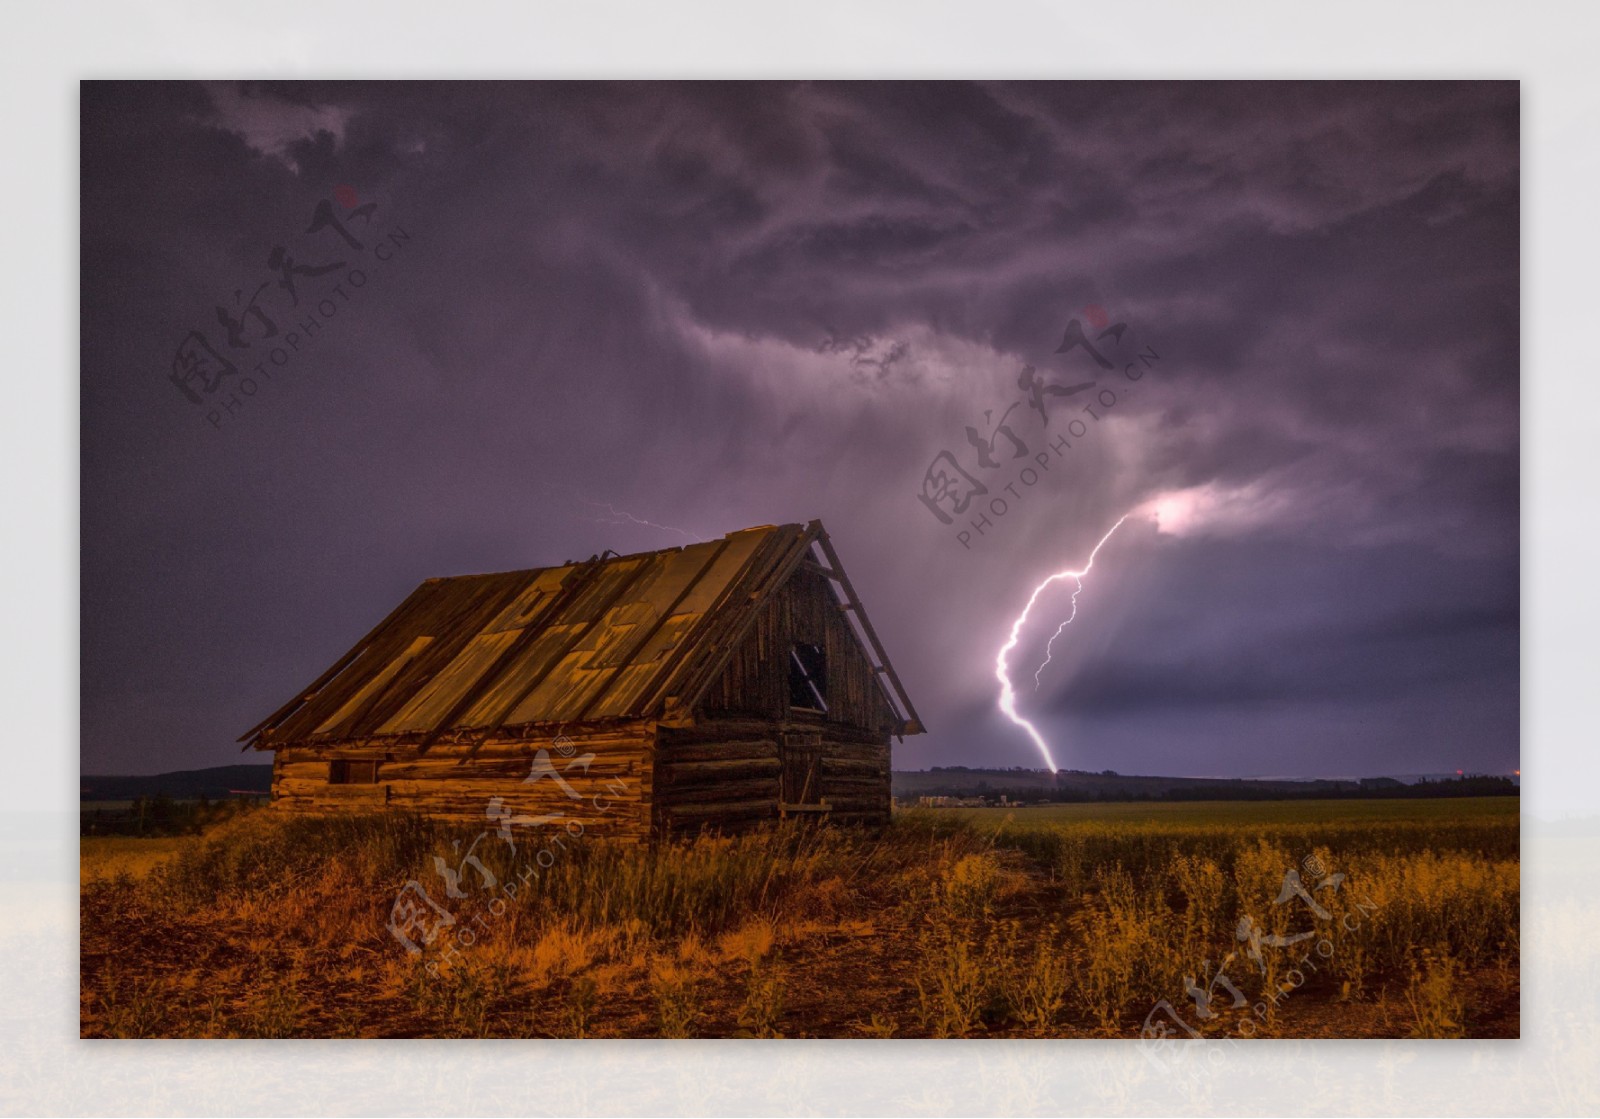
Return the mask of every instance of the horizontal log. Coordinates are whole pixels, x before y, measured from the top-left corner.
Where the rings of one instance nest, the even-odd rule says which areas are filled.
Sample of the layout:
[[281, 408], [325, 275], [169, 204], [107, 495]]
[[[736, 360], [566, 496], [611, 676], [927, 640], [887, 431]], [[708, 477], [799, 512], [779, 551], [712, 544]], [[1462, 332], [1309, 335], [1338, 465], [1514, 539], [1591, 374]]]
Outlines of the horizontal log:
[[778, 800], [774, 797], [757, 800], [661, 806], [663, 814], [671, 818], [689, 819], [721, 816], [731, 818], [764, 815], [776, 815]]
[[[646, 815], [637, 811], [629, 813], [611, 812], [602, 814], [592, 811], [582, 814], [571, 814], [540, 824], [511, 824], [511, 837], [520, 845], [523, 841], [562, 835], [603, 834], [645, 828]], [[435, 804], [420, 806], [391, 802], [389, 808], [411, 813], [422, 813], [433, 819], [445, 819], [470, 824], [492, 835], [498, 835], [498, 822], [485, 819], [481, 812], [475, 813], [465, 806], [454, 804]]]
[[848, 783], [844, 782], [823, 783], [823, 794], [838, 799], [868, 799], [879, 800], [886, 805], [890, 802], [891, 795], [888, 787], [881, 783], [859, 782]]
[[768, 739], [752, 740], [731, 740], [726, 742], [704, 743], [695, 742], [659, 748], [656, 753], [657, 763], [722, 760], [739, 758], [778, 757], [778, 746], [775, 740]]
[[842, 813], [861, 812], [888, 812], [889, 806], [886, 800], [872, 797], [861, 797], [827, 796], [827, 800], [832, 805], [836, 812]]
[[530, 784], [520, 782], [426, 781], [390, 781], [391, 797], [413, 799], [446, 798], [474, 801], [485, 806], [491, 799], [498, 798], [509, 806], [556, 806], [588, 802], [597, 797], [604, 801], [639, 800], [642, 792], [638, 783], [625, 778], [616, 779], [568, 782], [577, 797], [570, 796], [554, 782], [545, 780]]
[[[300, 744], [277, 747], [275, 753], [280, 760], [288, 762], [327, 760], [332, 757], [406, 760], [420, 757], [456, 760], [469, 754], [475, 759], [531, 757], [541, 748], [556, 756], [555, 736], [529, 739], [494, 739], [474, 748], [474, 740], [435, 743], [425, 755], [419, 751], [420, 742], [388, 739]], [[590, 752], [603, 753], [615, 750], [640, 751], [654, 744], [654, 730], [646, 723], [601, 734], [585, 735], [568, 732], [566, 736], [578, 753]]]
[[824, 775], [835, 774], [842, 776], [858, 776], [885, 781], [889, 775], [887, 767], [881, 760], [870, 760], [844, 759], [824, 755], [821, 759], [821, 769]]
[[[487, 743], [473, 751], [470, 744], [452, 744], [446, 747], [434, 746], [425, 756], [439, 756], [457, 759], [470, 754], [473, 759], [514, 758], [531, 758], [542, 748], [553, 758], [559, 756], [560, 749], [568, 743], [558, 746], [553, 739], [528, 741]], [[588, 737], [567, 735], [570, 745], [577, 754], [592, 752], [602, 756], [615, 752], [638, 753], [654, 746], [654, 734], [626, 734]]]
[[656, 798], [657, 803], [667, 805], [763, 799], [776, 796], [779, 790], [778, 777], [774, 774], [763, 778], [734, 781], [721, 781], [707, 785], [673, 786], [658, 791]]
[[325, 781], [313, 781], [290, 779], [281, 779], [273, 783], [274, 792], [278, 795], [323, 797], [332, 800], [374, 800], [381, 803], [388, 798], [388, 790], [385, 784], [330, 784]]
[[[578, 841], [637, 841], [648, 838], [650, 830], [647, 816], [636, 813], [626, 817], [586, 818], [580, 821], [583, 826]], [[293, 798], [289, 800], [272, 802], [272, 810], [298, 815], [325, 816], [347, 816], [353, 813], [376, 814], [387, 811], [415, 811], [415, 809], [398, 809], [395, 805], [366, 804], [346, 802], [314, 801], [307, 798]], [[553, 842], [556, 836], [563, 836], [565, 842], [573, 843], [573, 832], [552, 826], [542, 829], [514, 829], [513, 836], [517, 840], [519, 850], [528, 845], [538, 846], [539, 836], [546, 836]], [[430, 818], [454, 823], [483, 826], [483, 819], [470, 813], [429, 810]]]
[[293, 749], [281, 749], [276, 752], [277, 760], [284, 763], [307, 762], [325, 764], [333, 758], [356, 760], [382, 760], [393, 751], [380, 745], [362, 747], [351, 744], [337, 748], [309, 749], [305, 748]]
[[842, 760], [878, 761], [887, 764], [890, 757], [889, 748], [883, 744], [843, 743], [824, 739], [823, 748], [825, 756]]
[[848, 774], [829, 773], [825, 771], [821, 777], [821, 786], [826, 789], [833, 789], [865, 793], [881, 793], [886, 796], [890, 794], [890, 785], [887, 778]]
[[[481, 761], [476, 759], [460, 764], [452, 760], [425, 759], [409, 762], [384, 763], [380, 771], [380, 779], [485, 781], [526, 780], [533, 772], [533, 764], [528, 758]], [[586, 778], [594, 779], [637, 775], [649, 762], [641, 753], [630, 757], [612, 756], [597, 756], [585, 766], [573, 764], [574, 760], [552, 754], [549, 760], [550, 766], [570, 783]], [[549, 781], [548, 776], [540, 776], [537, 781]]]
[[283, 779], [273, 783], [277, 795], [298, 796], [326, 796], [351, 799], [403, 798], [408, 799], [451, 798], [485, 805], [495, 796], [512, 805], [556, 805], [586, 802], [597, 796], [608, 799], [640, 799], [640, 788], [637, 782], [623, 777], [568, 780], [577, 798], [569, 796], [553, 781], [543, 780], [530, 784], [518, 781], [431, 780], [419, 781], [382, 781], [376, 784], [328, 784], [325, 780]]
[[[758, 739], [735, 739], [707, 742], [698, 741], [658, 746], [655, 756], [662, 761], [693, 760], [713, 760], [727, 757], [757, 755], [776, 755], [779, 750], [778, 741], [774, 738]], [[890, 757], [888, 748], [879, 744], [841, 743], [823, 739], [812, 739], [810, 744], [821, 751], [821, 756], [830, 760], [865, 763], [887, 767]], [[794, 735], [790, 741], [799, 742], [805, 740], [799, 735]]]
[[679, 782], [663, 782], [651, 790], [651, 798], [659, 802], [718, 799], [718, 790], [733, 790], [737, 795], [724, 796], [724, 799], [740, 799], [746, 796], [770, 795], [778, 789], [780, 776], [777, 770], [765, 773], [729, 774], [714, 780]]
[[662, 763], [657, 770], [658, 780], [662, 783], [678, 784], [778, 773], [782, 768], [777, 756], [772, 757], [742, 758], [724, 760], [683, 762], [677, 761]]
[[769, 738], [783, 730], [782, 724], [771, 720], [755, 718], [742, 719], [713, 719], [699, 720], [691, 727], [662, 732], [664, 745], [669, 744], [668, 733], [679, 741], [706, 742], [732, 740]]
[[890, 737], [884, 730], [876, 729], [858, 728], [833, 723], [829, 723], [823, 729], [825, 739], [829, 741], [844, 744], [885, 748], [889, 747]]
[[[452, 761], [423, 758], [415, 761], [380, 762], [378, 780], [519, 781], [525, 779], [533, 772], [529, 759], [505, 760], [482, 763], [475, 760], [461, 766]], [[578, 766], [568, 771], [569, 760], [557, 757], [551, 759], [552, 767], [566, 779], [627, 776], [639, 773], [648, 760], [641, 755], [630, 758], [594, 759], [585, 769]], [[277, 776], [287, 779], [326, 781], [329, 774], [329, 761], [285, 763], [277, 768]]]

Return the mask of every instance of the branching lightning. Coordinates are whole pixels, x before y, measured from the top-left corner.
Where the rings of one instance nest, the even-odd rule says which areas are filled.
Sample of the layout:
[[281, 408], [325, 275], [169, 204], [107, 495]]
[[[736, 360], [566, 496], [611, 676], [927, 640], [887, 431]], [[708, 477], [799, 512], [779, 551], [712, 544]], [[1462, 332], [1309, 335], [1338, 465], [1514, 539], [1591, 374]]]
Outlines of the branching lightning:
[[1068, 617], [1062, 621], [1047, 643], [1045, 659], [1036, 671], [1035, 676], [1036, 692], [1040, 686], [1042, 673], [1051, 661], [1054, 642], [1075, 618], [1077, 610], [1078, 598], [1083, 589], [1082, 577], [1092, 568], [1095, 556], [1099, 550], [1122, 523], [1128, 518], [1125, 514], [1105, 535], [1091, 552], [1088, 562], [1082, 572], [1072, 572], [1066, 573], [1075, 579], [1076, 587], [1071, 596], [1070, 603], [1071, 608]]
[[589, 519], [599, 523], [610, 523], [614, 524], [631, 523], [678, 534], [695, 543], [699, 538], [692, 533], [684, 529], [645, 520], [625, 511], [616, 509], [611, 503], [583, 499], [585, 503], [593, 507], [605, 509], [611, 516], [610, 520], [597, 517]]
[[563, 490], [580, 503], [596, 510], [603, 510], [605, 515], [574, 514], [583, 520], [595, 524], [634, 524], [680, 535], [691, 542], [697, 542], [702, 538], [683, 528], [650, 521], [618, 508], [613, 503], [593, 500], [570, 485], [546, 481], [542, 485], [546, 491]]
[[1036, 689], [1045, 664], [1049, 663], [1050, 646], [1076, 615], [1077, 599], [1083, 588], [1082, 579], [1092, 569], [1096, 555], [1129, 514], [1124, 514], [1095, 545], [1082, 571], [1066, 570], [1049, 575], [1035, 587], [1024, 608], [1013, 622], [1008, 639], [999, 650], [996, 663], [996, 676], [1000, 686], [999, 706], [1002, 713], [1027, 733], [1039, 750], [1051, 772], [1056, 772], [1056, 767], [1048, 745], [1035, 726], [1017, 713], [1015, 691], [1010, 681], [1007, 660], [1008, 655], [1019, 643], [1021, 631], [1040, 595], [1053, 583], [1070, 578], [1077, 584], [1072, 596], [1072, 611], [1068, 618], [1062, 622], [1050, 640], [1045, 661], [1036, 673]]

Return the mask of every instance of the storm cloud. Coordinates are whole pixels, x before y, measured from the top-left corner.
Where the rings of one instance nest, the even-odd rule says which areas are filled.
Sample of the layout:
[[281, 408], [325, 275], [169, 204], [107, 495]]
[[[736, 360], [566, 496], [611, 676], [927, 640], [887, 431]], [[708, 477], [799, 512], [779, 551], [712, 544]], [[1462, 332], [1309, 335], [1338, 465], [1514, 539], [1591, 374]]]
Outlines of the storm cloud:
[[[1516, 83], [948, 83], [84, 84], [82, 106], [83, 771], [145, 772], [237, 761], [235, 737], [310, 680], [424, 578], [670, 546], [756, 524], [823, 519], [930, 733], [896, 746], [895, 766], [1038, 764], [1037, 751], [996, 709], [995, 653], [1037, 582], [1082, 560], [1117, 518], [1134, 513], [1103, 550], [1036, 692], [1031, 678], [1071, 590], [1043, 598], [1014, 660], [1021, 708], [1047, 736], [1062, 767], [1203, 775], [1335, 775], [1514, 769], [1518, 763], [1519, 99]], [[1160, 359], [1135, 383], [1058, 346], [1069, 323], [1104, 313]], [[942, 450], [992, 490], [947, 526], [917, 496]], [[170, 379], [176, 350], [193, 329], [240, 369], [193, 404]], [[1025, 365], [1050, 385], [1093, 380], [1118, 394], [1091, 419], [1088, 396], [1047, 397], [1048, 425], [1017, 386]], [[964, 434], [1005, 418], [1029, 453], [1019, 461], [1002, 435], [989, 472]], [[321, 275], [298, 274], [293, 302], [268, 258], [279, 246]], [[1049, 465], [1028, 485], [1014, 471], [1043, 452]], [[243, 312], [257, 292], [277, 335]], [[219, 306], [242, 325], [239, 347], [228, 346]], [[313, 220], [324, 200], [349, 237]], [[1000, 493], [1007, 511], [972, 527]]]

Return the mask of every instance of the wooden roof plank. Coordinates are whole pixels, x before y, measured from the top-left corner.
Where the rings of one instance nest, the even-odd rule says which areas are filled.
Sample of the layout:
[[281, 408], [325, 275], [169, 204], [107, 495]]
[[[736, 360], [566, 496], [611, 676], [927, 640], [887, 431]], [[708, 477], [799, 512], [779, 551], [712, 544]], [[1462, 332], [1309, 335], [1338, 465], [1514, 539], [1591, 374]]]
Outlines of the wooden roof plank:
[[442, 722], [460, 699], [481, 680], [486, 672], [525, 631], [521, 628], [473, 635], [459, 654], [388, 721], [383, 730], [390, 733], [427, 732]]
[[282, 741], [293, 741], [316, 736], [317, 730], [355, 694], [362, 690], [408, 648], [416, 637], [427, 633], [431, 626], [430, 622], [450, 603], [466, 592], [466, 585], [452, 580], [428, 580], [422, 587], [427, 593], [417, 598], [411, 609], [395, 619], [395, 625], [386, 631], [382, 638], [373, 642], [349, 668], [320, 692], [313, 701], [274, 728], [272, 738]]
[[547, 624], [562, 611], [568, 601], [580, 597], [587, 586], [603, 565], [603, 560], [597, 558], [574, 568], [562, 582], [562, 592], [555, 595], [540, 615], [537, 623], [528, 625], [491, 665], [475, 685], [470, 688], [427, 734], [419, 745], [419, 752], [424, 752], [446, 730], [453, 729], [456, 719], [470, 708], [478, 695], [499, 677], [501, 669], [514, 660], [517, 654], [540, 635]]
[[595, 710], [606, 694], [621, 676], [624, 670], [657, 633], [726, 551], [731, 541], [725, 537], [711, 551], [704, 561], [685, 582], [682, 588], [666, 607], [659, 613], [654, 622], [646, 631], [639, 635], [629, 651], [609, 674], [603, 684], [591, 694], [585, 704], [573, 717], [573, 721], [580, 721]]
[[[465, 763], [504, 722], [525, 696], [532, 693], [555, 666], [561, 661], [588, 629], [584, 629], [574, 634], [560, 653], [527, 685], [525, 689], [487, 728], [462, 757], [461, 763]], [[650, 568], [650, 564], [642, 558], [635, 568], [624, 578], [618, 580], [614, 588], [606, 592], [602, 605], [596, 605], [590, 627], [598, 625], [611, 607], [633, 583], [637, 578]], [[576, 600], [573, 604], [575, 613], [579, 613]]]
[[428, 580], [418, 586], [392, 611], [310, 684], [293, 698], [239, 737], [238, 741], [246, 742], [266, 728], [280, 722], [312, 698], [331, 680], [348, 667], [381, 635], [411, 608], [416, 599], [438, 580]]
[[424, 687], [437, 676], [490, 620], [501, 613], [507, 602], [520, 596], [520, 592], [531, 582], [530, 573], [520, 572], [494, 577], [466, 596], [432, 627], [437, 633], [431, 646], [408, 664], [382, 696], [353, 722], [350, 734], [359, 737], [376, 733]]
[[334, 738], [358, 737], [356, 729], [365, 713], [391, 690], [397, 677], [426, 650], [433, 640], [430, 635], [417, 635], [404, 651], [366, 681], [362, 687], [320, 725], [315, 733], [320, 736]]

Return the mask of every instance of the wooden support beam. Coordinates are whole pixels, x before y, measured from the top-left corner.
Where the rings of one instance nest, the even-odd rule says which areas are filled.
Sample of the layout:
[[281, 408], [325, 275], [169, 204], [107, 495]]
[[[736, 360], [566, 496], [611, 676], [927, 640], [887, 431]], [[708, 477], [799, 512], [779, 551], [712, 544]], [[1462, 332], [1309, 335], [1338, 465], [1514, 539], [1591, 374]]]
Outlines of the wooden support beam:
[[859, 606], [859, 598], [848, 578], [828, 535], [820, 522], [814, 521], [812, 525], [816, 539], [833, 570], [838, 573], [838, 581], [845, 593], [846, 601], [856, 604], [855, 615], [870, 645], [893, 687], [891, 706], [898, 702], [907, 732], [917, 733], [925, 730], [864, 609]]

